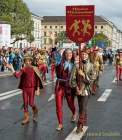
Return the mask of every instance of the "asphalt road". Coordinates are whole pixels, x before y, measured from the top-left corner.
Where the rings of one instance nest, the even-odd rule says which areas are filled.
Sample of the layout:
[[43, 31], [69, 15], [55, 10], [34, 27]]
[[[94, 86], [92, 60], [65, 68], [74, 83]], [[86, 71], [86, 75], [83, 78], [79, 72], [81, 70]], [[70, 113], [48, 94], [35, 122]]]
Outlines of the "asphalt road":
[[[76, 124], [71, 124], [70, 119], [71, 115], [66, 102], [64, 98], [64, 104], [63, 108], [64, 112], [63, 117], [64, 115], [64, 130], [61, 132], [57, 132], [55, 128], [56, 128], [57, 124], [57, 119], [55, 109], [55, 101], [53, 97], [55, 83], [49, 82], [42, 91], [40, 96], [36, 98], [36, 102], [39, 108], [39, 112], [38, 123], [36, 124], [31, 121], [28, 125], [24, 126], [21, 125], [21, 121], [23, 116], [23, 112], [20, 108], [22, 104], [22, 99], [21, 94], [12, 97], [7, 99], [1, 100], [0, 101], [0, 140], [64, 140], [70, 135], [72, 131], [76, 126]], [[97, 92], [97, 96], [90, 96], [89, 100], [88, 109], [88, 127], [87, 131], [82, 139], [83, 140], [122, 140], [122, 84], [121, 80], [118, 84], [114, 81], [114, 74], [113, 67], [107, 66], [103, 74], [100, 79], [100, 87]], [[4, 94], [5, 92], [10, 91], [16, 89], [19, 81], [12, 77], [8, 77], [4, 78], [0, 78], [0, 98], [8, 95]], [[80, 140], [75, 135], [73, 140]], [[77, 105], [77, 97], [76, 99], [76, 107]], [[103, 101], [105, 97], [106, 101]], [[106, 93], [103, 95], [104, 91]], [[31, 114], [31, 108], [30, 111]]]

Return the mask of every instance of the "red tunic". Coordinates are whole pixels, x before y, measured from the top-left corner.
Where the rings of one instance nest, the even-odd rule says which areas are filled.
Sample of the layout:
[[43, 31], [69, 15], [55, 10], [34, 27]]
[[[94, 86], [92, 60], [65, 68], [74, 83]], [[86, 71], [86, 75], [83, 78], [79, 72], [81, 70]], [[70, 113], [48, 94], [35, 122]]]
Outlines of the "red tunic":
[[61, 85], [62, 87], [63, 85], [66, 90], [66, 94], [68, 91], [70, 93], [71, 88], [69, 86], [69, 81], [71, 73], [70, 71], [69, 73], [68, 67], [65, 71], [64, 68], [64, 63], [62, 63], [57, 66], [56, 67], [56, 74], [57, 78], [56, 87], [60, 85]]
[[56, 67], [56, 72], [57, 78], [67, 80], [69, 80], [70, 74], [71, 74], [68, 69], [64, 70], [64, 63], [62, 63], [57, 66]]
[[34, 88], [36, 91], [37, 87], [40, 87], [41, 85], [41, 81], [35, 72], [33, 68], [34, 67], [25, 67], [23, 68], [19, 71], [14, 73], [14, 74], [16, 78], [20, 78], [19, 88], [21, 89], [30, 88]]
[[43, 88], [41, 80], [38, 75], [38, 70], [36, 70], [36, 68], [31, 66], [29, 67], [26, 66], [19, 71], [14, 73], [14, 74], [16, 78], [20, 78], [19, 88], [22, 89], [23, 100], [24, 104], [24, 112], [28, 112], [28, 105], [31, 105], [29, 106], [34, 107], [35, 105], [34, 99], [35, 95], [35, 90], [37, 90], [37, 87]]

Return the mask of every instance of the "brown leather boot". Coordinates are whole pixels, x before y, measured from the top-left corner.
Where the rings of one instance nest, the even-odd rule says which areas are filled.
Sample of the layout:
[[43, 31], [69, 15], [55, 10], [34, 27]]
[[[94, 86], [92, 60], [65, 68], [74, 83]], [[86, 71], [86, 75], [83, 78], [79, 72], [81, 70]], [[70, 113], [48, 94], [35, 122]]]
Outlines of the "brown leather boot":
[[81, 124], [77, 126], [76, 133], [79, 134], [79, 133], [83, 132], [83, 125]]
[[33, 121], [36, 122], [37, 122], [38, 113], [38, 109], [35, 105], [33, 108], [32, 106], [33, 116]]
[[24, 125], [28, 123], [29, 123], [29, 112], [24, 112], [24, 118], [22, 122], [22, 125]]

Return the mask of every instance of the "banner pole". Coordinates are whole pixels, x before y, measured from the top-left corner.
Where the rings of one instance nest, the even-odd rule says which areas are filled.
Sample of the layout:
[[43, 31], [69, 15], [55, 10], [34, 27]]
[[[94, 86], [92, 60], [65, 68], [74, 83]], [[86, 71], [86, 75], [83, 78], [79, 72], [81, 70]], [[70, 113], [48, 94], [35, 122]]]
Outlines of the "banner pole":
[[[81, 68], [81, 44], [79, 42], [79, 71]], [[81, 79], [79, 74], [78, 73], [79, 85], [79, 90], [81, 89], [81, 85], [80, 82], [81, 84]]]

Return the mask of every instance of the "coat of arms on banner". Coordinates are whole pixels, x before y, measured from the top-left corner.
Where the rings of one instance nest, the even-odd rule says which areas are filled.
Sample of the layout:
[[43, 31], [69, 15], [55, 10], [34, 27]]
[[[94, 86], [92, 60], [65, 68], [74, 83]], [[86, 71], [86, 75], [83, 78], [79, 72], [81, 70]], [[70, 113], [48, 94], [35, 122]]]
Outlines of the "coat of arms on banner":
[[77, 43], [81, 43], [89, 41], [93, 36], [94, 34], [94, 6], [92, 5], [88, 6], [66, 6], [66, 29], [67, 35], [69, 38], [71, 40]]

